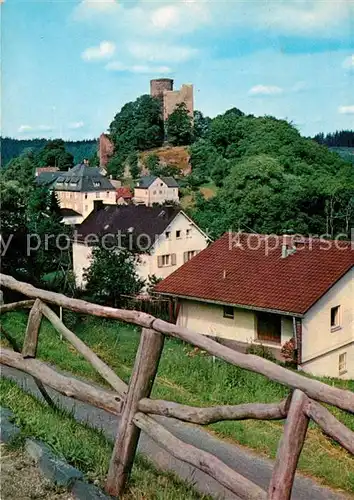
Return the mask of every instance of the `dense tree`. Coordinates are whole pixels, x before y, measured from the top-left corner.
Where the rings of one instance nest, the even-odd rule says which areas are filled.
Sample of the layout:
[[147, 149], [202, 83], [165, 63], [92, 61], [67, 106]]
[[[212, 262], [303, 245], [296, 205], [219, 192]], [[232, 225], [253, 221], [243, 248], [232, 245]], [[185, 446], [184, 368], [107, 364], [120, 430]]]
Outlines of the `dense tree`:
[[144, 281], [140, 279], [136, 271], [137, 257], [127, 249], [108, 248], [98, 247], [93, 250], [92, 262], [89, 268], [85, 272], [84, 276], [87, 281], [86, 292], [92, 301], [102, 304], [117, 307], [122, 306], [122, 295], [136, 294], [141, 291], [144, 285]]
[[167, 139], [170, 144], [174, 146], [187, 145], [191, 144], [193, 137], [193, 131], [192, 118], [189, 113], [185, 104], [186, 103], [180, 103], [168, 118], [166, 122], [166, 127]]
[[[1, 164], [4, 168], [12, 159], [22, 155], [26, 151], [31, 150], [34, 154], [42, 150], [49, 140], [45, 139], [24, 139], [20, 140], [6, 137], [1, 139]], [[70, 141], [65, 141], [65, 147], [67, 152], [71, 153], [74, 157], [74, 164], [81, 162], [85, 158], [90, 158], [97, 154], [97, 139], [92, 140]]]
[[212, 120], [208, 117], [205, 117], [202, 112], [201, 112], [197, 110], [194, 112], [193, 135], [194, 141], [206, 138], [207, 135], [209, 131]]
[[127, 161], [128, 161], [131, 176], [133, 179], [137, 179], [140, 175], [141, 171], [140, 172], [139, 162], [139, 158], [138, 153], [139, 152], [135, 151], [129, 154]]
[[215, 237], [232, 228], [281, 233], [287, 229], [306, 234], [327, 234], [333, 237], [340, 233], [349, 233], [353, 218], [354, 173], [351, 165], [345, 162], [325, 147], [310, 139], [303, 138], [294, 126], [283, 120], [278, 120], [272, 117], [261, 117], [243, 116], [239, 113], [228, 112], [213, 119], [208, 135], [204, 141], [199, 141], [191, 147], [191, 160], [194, 176], [202, 172], [221, 187], [216, 196], [208, 202], [199, 196], [196, 200], [196, 205], [193, 215], [204, 229], [210, 229]]
[[65, 142], [60, 139], [56, 139], [48, 142], [40, 152], [37, 159], [39, 167], [57, 167], [59, 170], [66, 171], [74, 166], [74, 158], [72, 154], [67, 152], [65, 148]]
[[320, 144], [325, 145], [329, 147], [339, 147], [354, 148], [354, 130], [341, 130], [336, 132], [325, 135], [322, 132], [314, 136], [314, 140]]
[[12, 159], [9, 163], [6, 168], [1, 171], [1, 174], [4, 181], [12, 181], [19, 182], [21, 186], [25, 186], [29, 187], [33, 185], [34, 176], [37, 163], [36, 156], [31, 150], [27, 150], [22, 153], [19, 157]]
[[110, 126], [110, 132], [114, 145], [114, 154], [108, 165], [108, 172], [118, 177], [124, 169], [124, 164], [130, 154], [136, 151], [143, 151], [162, 146], [164, 139], [164, 126], [162, 118], [162, 113], [160, 101], [147, 95], [143, 95], [133, 102], [127, 103], [115, 117]]

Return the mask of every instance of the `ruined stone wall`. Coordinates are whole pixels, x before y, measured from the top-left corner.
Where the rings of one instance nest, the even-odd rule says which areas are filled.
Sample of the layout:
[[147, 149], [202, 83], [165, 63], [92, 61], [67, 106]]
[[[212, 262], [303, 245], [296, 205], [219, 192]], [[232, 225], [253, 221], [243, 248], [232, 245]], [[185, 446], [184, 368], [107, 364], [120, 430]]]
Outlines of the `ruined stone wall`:
[[179, 104], [184, 102], [190, 115], [193, 117], [194, 113], [194, 89], [193, 85], [182, 85], [181, 89], [176, 91], [164, 91], [164, 120], [166, 121], [168, 118], [174, 111]]
[[169, 79], [165, 78], [167, 79], [159, 79], [151, 80], [150, 85], [150, 92], [152, 97], [163, 97], [164, 91], [172, 91], [173, 89], [174, 81], [173, 79]]
[[114, 151], [114, 147], [113, 143], [110, 139], [106, 134], [102, 133], [100, 136], [99, 141], [99, 147], [98, 152], [100, 167], [106, 167]]

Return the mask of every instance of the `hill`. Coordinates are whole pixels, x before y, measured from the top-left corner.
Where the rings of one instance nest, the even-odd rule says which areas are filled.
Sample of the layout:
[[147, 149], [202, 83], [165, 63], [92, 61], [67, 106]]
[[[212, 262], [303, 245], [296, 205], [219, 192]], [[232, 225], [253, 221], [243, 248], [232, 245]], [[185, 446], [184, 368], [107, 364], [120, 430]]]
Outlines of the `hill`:
[[329, 149], [333, 152], [337, 153], [342, 158], [347, 161], [352, 163], [354, 166], [354, 147], [330, 147]]
[[[1, 166], [6, 166], [9, 161], [16, 157], [20, 156], [25, 150], [30, 149], [36, 152], [44, 148], [44, 146], [50, 141], [44, 138], [26, 139], [21, 140], [7, 137], [4, 138], [0, 137], [1, 145]], [[66, 141], [65, 144], [66, 151], [70, 153], [74, 156], [74, 163], [78, 163], [85, 158], [90, 158], [97, 153], [97, 142], [96, 138], [91, 140], [71, 141]]]
[[157, 148], [147, 151], [140, 153], [140, 160], [143, 168], [143, 172], [148, 170], [147, 161], [148, 157], [152, 155], [156, 155], [159, 159], [161, 166], [167, 166], [176, 168], [176, 175], [181, 175], [185, 176], [191, 173], [190, 157], [189, 148], [186, 146], [178, 146], [174, 147], [170, 146], [165, 147]]

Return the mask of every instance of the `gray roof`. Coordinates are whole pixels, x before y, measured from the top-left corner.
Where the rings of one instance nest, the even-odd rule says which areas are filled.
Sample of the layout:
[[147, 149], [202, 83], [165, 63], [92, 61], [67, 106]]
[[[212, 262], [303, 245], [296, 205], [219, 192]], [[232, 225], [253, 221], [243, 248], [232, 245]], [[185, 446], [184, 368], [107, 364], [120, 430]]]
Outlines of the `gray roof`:
[[[171, 206], [159, 207], [148, 207], [141, 205], [130, 205], [126, 206], [106, 205], [102, 204], [100, 208], [92, 212], [78, 228], [78, 232], [76, 236], [77, 240], [83, 242], [88, 235], [97, 235], [100, 237], [110, 234], [116, 234], [120, 232], [123, 234], [131, 234], [133, 239], [147, 237], [151, 246], [155, 242], [156, 238], [164, 232], [169, 225], [182, 210]], [[142, 246], [146, 243], [141, 241]]]
[[109, 181], [108, 179], [102, 176], [98, 168], [89, 166], [84, 164], [79, 164], [68, 171], [62, 172], [48, 173], [46, 172], [39, 175], [36, 179], [37, 184], [43, 186], [54, 187], [55, 190], [60, 191], [82, 192], [103, 191], [115, 191], [115, 189]]
[[152, 176], [143, 176], [139, 181], [137, 185], [138, 188], [145, 189], [149, 188], [154, 181], [158, 178], [162, 180], [168, 187], [173, 188], [177, 188], [179, 187], [177, 181], [172, 177], [154, 176], [150, 175]]

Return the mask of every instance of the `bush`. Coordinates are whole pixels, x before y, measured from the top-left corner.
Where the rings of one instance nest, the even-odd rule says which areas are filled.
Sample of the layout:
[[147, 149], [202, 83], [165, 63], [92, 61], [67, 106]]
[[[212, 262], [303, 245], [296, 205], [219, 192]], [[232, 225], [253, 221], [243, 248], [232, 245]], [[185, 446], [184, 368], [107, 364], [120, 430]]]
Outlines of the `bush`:
[[276, 363], [276, 359], [271, 350], [267, 347], [262, 344], [252, 344], [247, 348], [246, 353], [248, 354], [252, 354], [263, 358]]
[[296, 339], [292, 338], [284, 344], [282, 348], [281, 353], [287, 363], [294, 365], [298, 364], [297, 363], [297, 351], [295, 345], [295, 340]]

